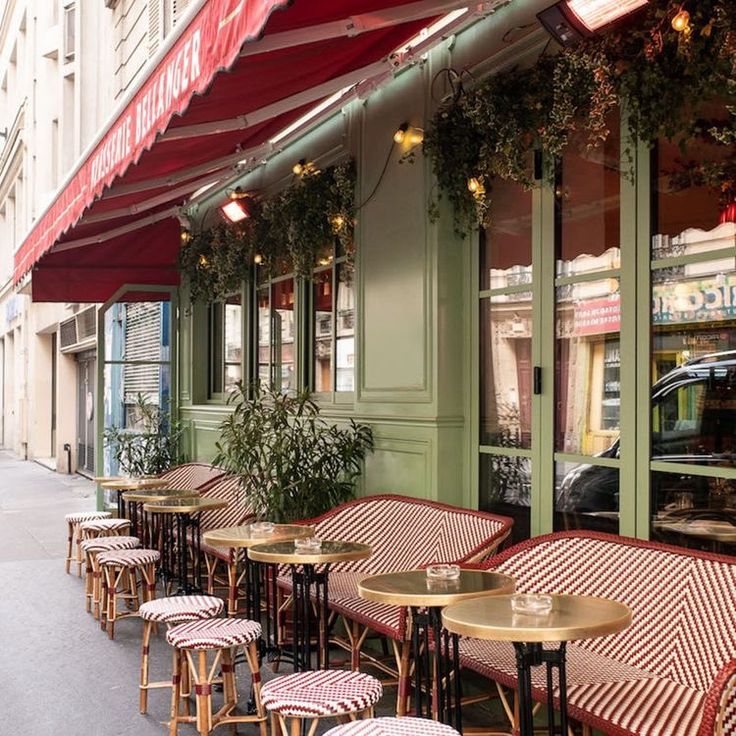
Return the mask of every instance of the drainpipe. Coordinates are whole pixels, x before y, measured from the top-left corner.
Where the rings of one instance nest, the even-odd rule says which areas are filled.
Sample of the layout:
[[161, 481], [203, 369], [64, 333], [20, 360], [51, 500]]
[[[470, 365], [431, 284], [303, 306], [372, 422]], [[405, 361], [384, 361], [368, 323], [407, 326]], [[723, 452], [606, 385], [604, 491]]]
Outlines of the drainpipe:
[[63, 450], [67, 456], [67, 472], [70, 476], [72, 472], [71, 445], [68, 443], [63, 444]]

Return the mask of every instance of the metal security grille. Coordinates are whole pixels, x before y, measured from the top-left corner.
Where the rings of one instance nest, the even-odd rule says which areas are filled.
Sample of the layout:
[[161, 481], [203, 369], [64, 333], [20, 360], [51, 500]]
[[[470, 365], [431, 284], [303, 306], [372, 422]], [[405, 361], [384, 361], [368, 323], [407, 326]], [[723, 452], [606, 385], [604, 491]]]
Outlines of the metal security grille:
[[67, 348], [77, 343], [77, 332], [76, 317], [72, 317], [72, 318], [60, 323], [59, 329], [60, 337], [60, 348], [62, 349]]

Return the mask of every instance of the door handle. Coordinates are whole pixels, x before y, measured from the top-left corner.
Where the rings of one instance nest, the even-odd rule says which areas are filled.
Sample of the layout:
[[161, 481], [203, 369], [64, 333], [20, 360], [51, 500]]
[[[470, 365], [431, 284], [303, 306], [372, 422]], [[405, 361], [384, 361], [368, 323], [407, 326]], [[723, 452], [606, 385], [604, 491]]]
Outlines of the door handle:
[[541, 395], [542, 391], [542, 370], [541, 366], [533, 366], [533, 391], [534, 395]]

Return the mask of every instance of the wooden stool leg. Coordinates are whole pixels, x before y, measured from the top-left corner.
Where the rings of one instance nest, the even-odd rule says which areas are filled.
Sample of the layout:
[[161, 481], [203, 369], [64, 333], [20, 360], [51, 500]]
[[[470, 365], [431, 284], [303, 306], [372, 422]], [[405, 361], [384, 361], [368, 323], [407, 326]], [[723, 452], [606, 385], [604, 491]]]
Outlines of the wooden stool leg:
[[140, 681], [140, 698], [139, 702], [141, 715], [147, 713], [149, 670], [149, 656], [152, 622], [145, 620], [143, 630]]
[[81, 543], [82, 541], [81, 536], [81, 532], [78, 526], [76, 528], [75, 540], [76, 554], [77, 576], [81, 578], [82, 574], [82, 556]]
[[300, 736], [301, 732], [301, 719], [297, 718], [290, 718], [290, 725], [289, 736]]
[[[208, 736], [211, 730], [212, 712], [211, 685], [208, 678], [207, 653], [205, 650], [197, 650], [197, 657], [195, 689], [197, 715], [197, 727], [201, 736]], [[187, 657], [193, 657], [193, 653], [187, 650]]]
[[[174, 647], [173, 652], [172, 679], [171, 716], [169, 726], [169, 736], [177, 736], [178, 730], [179, 704], [180, 696], [180, 684], [182, 664], [182, 653]], [[184, 665], [186, 668], [186, 661]]]
[[238, 602], [238, 586], [237, 563], [238, 557], [236, 553], [233, 560], [229, 561], [227, 565], [228, 577], [228, 616], [234, 616], [237, 614]]
[[93, 576], [93, 572], [91, 558], [91, 553], [87, 552], [85, 555], [85, 574], [84, 578], [85, 598], [85, 609], [89, 614], [92, 610], [93, 592], [94, 587]]
[[93, 616], [96, 621], [100, 618], [101, 599], [102, 595], [103, 583], [101, 570], [95, 553], [91, 553], [90, 557], [92, 569], [92, 598]]
[[71, 565], [73, 548], [74, 528], [74, 524], [70, 522], [67, 522], [68, 526], [67, 548], [67, 552], [65, 564], [65, 570], [67, 574], [70, 574], [70, 569]]

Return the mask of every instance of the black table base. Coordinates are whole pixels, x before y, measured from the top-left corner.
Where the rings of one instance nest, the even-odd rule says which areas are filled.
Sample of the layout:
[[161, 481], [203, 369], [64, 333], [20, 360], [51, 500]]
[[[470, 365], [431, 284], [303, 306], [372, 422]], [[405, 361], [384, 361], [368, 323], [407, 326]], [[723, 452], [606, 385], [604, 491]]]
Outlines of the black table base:
[[426, 717], [445, 723], [462, 732], [461, 700], [462, 696], [458, 642], [458, 636], [449, 632], [443, 628], [441, 620], [441, 608], [433, 607], [426, 609], [411, 607], [412, 638], [411, 643], [414, 665], [414, 709], [416, 717]]
[[[322, 570], [317, 571], [314, 565], [291, 565], [293, 601], [292, 652], [294, 672], [312, 670], [312, 656], [315, 652], [317, 669], [325, 669], [329, 666], [328, 657], [329, 624], [328, 585], [329, 565], [325, 565]], [[316, 626], [317, 632], [317, 647], [313, 647], [312, 634]], [[313, 610], [311, 592], [314, 587], [316, 606]]]
[[[566, 645], [563, 641], [557, 649], [544, 649], [542, 643], [514, 643], [516, 656], [518, 679], [519, 715], [520, 736], [534, 736], [532, 685], [532, 668], [546, 664], [547, 705], [548, 731], [549, 736], [568, 736], [568, 726], [566, 678]], [[555, 668], [558, 674], [560, 726], [556, 725], [556, 713], [554, 701], [554, 672]]]

